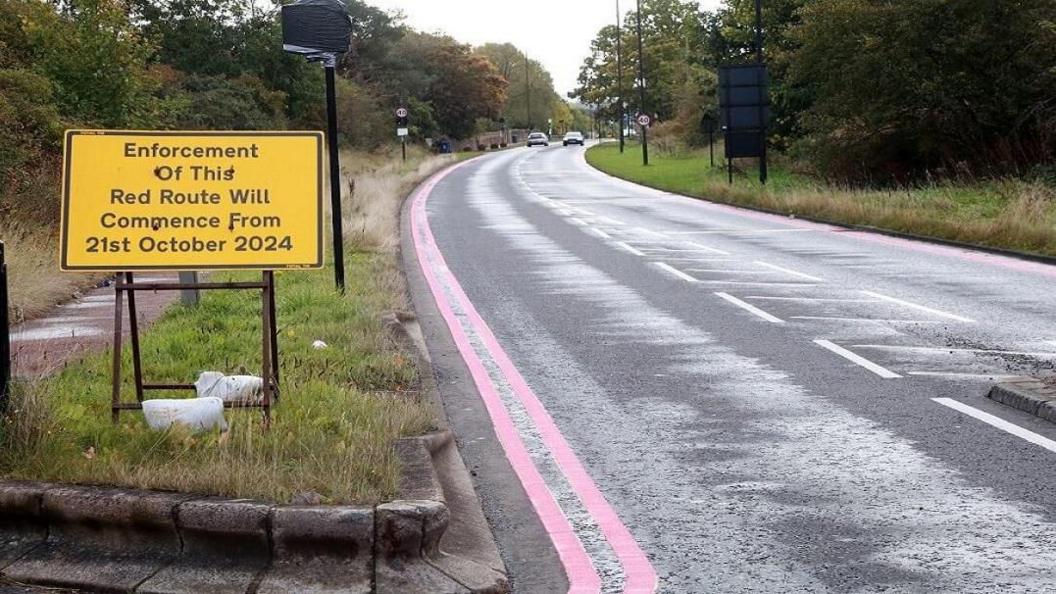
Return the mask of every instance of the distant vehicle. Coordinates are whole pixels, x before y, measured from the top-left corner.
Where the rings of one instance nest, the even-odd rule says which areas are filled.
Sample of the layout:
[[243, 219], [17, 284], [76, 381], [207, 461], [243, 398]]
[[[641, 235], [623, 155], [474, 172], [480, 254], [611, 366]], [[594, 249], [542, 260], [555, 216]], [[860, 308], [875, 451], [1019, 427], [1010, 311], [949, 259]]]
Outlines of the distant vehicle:
[[577, 144], [584, 147], [584, 136], [581, 132], [573, 131], [566, 134], [563, 139], [563, 146], [568, 146], [571, 144]]
[[530, 134], [527, 140], [527, 147], [540, 146], [549, 146], [549, 139], [547, 135], [543, 133], [539, 132], [535, 132]]

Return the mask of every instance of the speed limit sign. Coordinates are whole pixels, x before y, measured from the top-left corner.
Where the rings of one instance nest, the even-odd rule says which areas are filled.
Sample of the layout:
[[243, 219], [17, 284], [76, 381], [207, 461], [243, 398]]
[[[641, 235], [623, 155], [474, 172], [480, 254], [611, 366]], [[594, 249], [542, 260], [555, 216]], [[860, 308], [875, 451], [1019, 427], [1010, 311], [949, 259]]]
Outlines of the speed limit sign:
[[400, 107], [395, 110], [396, 117], [401, 118], [407, 118], [409, 114], [408, 109], [404, 107]]
[[651, 123], [651, 117], [647, 114], [640, 114], [637, 118], [638, 124], [643, 127], [648, 127]]

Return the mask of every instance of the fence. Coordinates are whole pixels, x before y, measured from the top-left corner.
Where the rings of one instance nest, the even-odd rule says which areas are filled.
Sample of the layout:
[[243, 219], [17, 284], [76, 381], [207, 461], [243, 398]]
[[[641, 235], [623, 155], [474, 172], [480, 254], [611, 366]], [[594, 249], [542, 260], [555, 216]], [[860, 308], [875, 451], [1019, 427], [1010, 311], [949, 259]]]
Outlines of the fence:
[[0, 240], [0, 412], [4, 411], [7, 406], [9, 388], [11, 376], [11, 360], [9, 310], [7, 267], [5, 259], [5, 244]]

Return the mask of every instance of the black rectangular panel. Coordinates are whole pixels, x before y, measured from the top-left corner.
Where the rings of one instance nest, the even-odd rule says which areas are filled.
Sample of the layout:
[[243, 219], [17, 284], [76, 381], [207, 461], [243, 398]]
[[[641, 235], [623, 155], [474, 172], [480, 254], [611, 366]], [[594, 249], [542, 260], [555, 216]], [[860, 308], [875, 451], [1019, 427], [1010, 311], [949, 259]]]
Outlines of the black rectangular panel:
[[762, 157], [764, 153], [764, 133], [760, 130], [752, 131], [727, 131], [725, 135], [725, 155], [727, 159]]

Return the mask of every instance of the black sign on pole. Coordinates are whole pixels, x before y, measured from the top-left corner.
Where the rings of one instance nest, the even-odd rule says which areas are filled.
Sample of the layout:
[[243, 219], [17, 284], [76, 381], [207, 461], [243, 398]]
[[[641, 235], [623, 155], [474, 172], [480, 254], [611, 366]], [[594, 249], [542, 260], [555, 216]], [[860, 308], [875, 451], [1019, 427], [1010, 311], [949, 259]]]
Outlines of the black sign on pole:
[[341, 196], [341, 187], [336, 109], [336, 73], [337, 55], [348, 51], [351, 43], [352, 23], [345, 4], [339, 0], [298, 0], [281, 8], [281, 15], [284, 51], [305, 56], [309, 61], [322, 63], [325, 69], [328, 127], [327, 136], [329, 155], [333, 241], [335, 273], [335, 283], [339, 291], [345, 292], [345, 280]]
[[737, 158], [759, 158], [761, 162], [761, 181], [766, 182], [762, 160], [766, 159], [766, 139], [770, 116], [769, 81], [766, 66], [761, 64], [725, 66], [719, 68], [719, 97], [722, 127], [725, 133], [725, 155], [728, 161]]

